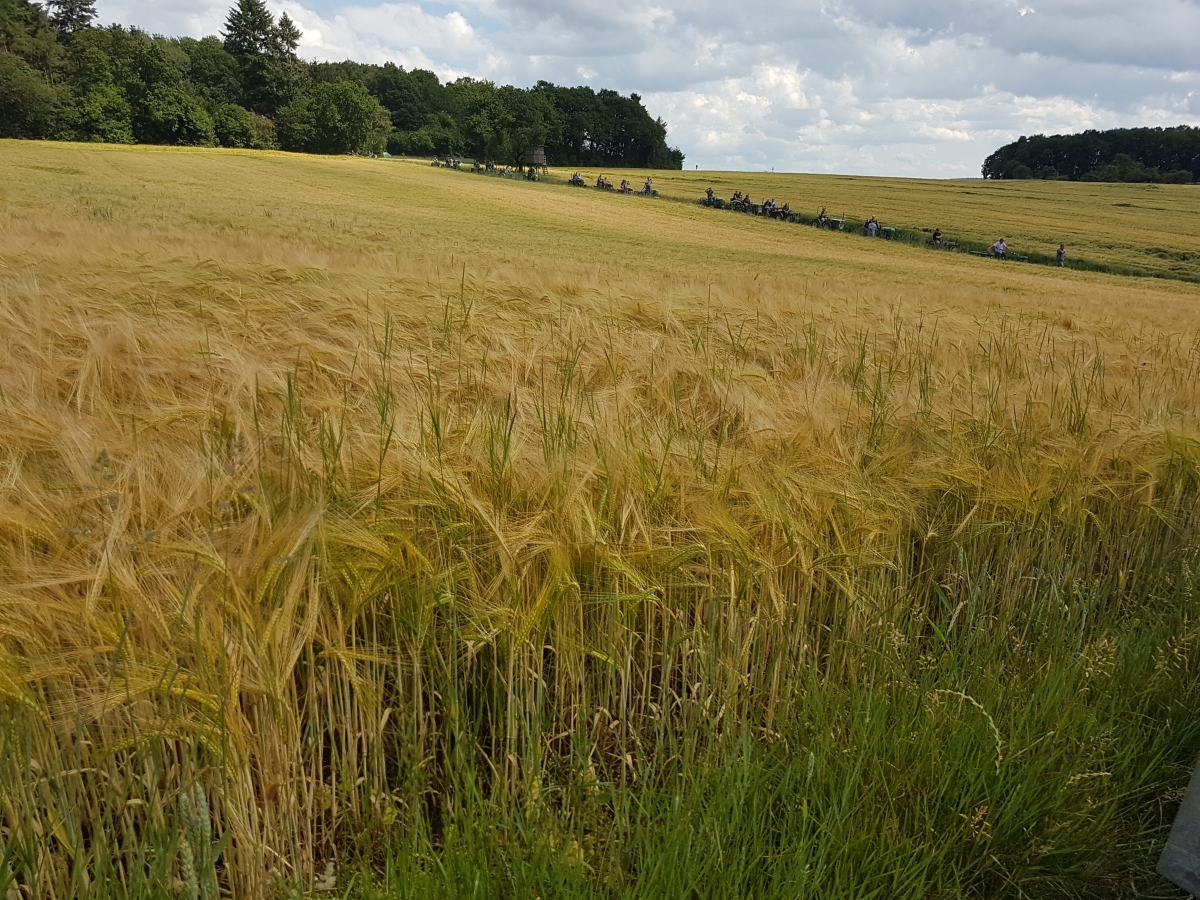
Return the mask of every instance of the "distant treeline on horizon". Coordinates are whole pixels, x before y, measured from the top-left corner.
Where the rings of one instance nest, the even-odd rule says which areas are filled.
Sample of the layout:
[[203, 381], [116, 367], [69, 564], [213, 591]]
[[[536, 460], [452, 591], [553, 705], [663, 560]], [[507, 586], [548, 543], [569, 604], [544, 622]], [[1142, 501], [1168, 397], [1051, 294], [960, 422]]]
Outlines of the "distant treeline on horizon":
[[650, 116], [638, 95], [588, 87], [561, 87], [542, 80], [528, 90], [465, 77], [443, 84], [433, 72], [383, 65], [307, 62], [295, 55], [301, 33], [285, 12], [276, 21], [261, 0], [236, 0], [220, 37], [169, 38], [115, 25], [96, 28], [94, 0], [48, 0], [43, 7], [26, 0], [0, 0], [0, 137], [279, 149], [301, 152], [464, 156], [501, 164], [518, 162], [525, 146], [543, 145], [550, 164], [681, 169], [684, 154], [666, 143], [667, 123]]
[[1089, 130], [1078, 134], [1021, 136], [1018, 140], [1002, 147], [987, 157], [982, 166], [983, 177], [993, 179], [1041, 179], [1083, 181], [1181, 183], [1200, 182], [1200, 127], [1181, 126], [1174, 127], [1116, 129], [1105, 131]]

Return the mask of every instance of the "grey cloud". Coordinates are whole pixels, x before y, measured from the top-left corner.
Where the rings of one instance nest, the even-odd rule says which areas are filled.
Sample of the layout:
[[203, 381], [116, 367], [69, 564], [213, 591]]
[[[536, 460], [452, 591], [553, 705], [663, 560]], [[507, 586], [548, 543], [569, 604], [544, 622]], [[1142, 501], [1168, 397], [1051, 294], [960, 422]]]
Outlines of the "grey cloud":
[[1200, 4], [1193, 0], [1144, 0], [1136, 5], [1120, 0], [1097, 0], [1088, 3], [1077, 0], [1005, 0], [989, 3], [949, 0], [944, 3], [860, 0], [847, 0], [837, 7], [858, 22], [868, 22], [877, 27], [904, 30], [913, 44], [946, 36], [973, 35], [1009, 53], [1037, 53], [1082, 62], [1123, 64], [1156, 68], [1188, 68], [1196, 66], [1196, 44], [1200, 36]]
[[758, 61], [765, 55], [782, 55], [829, 74], [844, 71], [869, 71], [873, 66], [870, 48], [873, 36], [891, 33], [915, 50], [951, 39], [965, 48], [997, 49], [1018, 63], [1022, 56], [1036, 55], [1098, 65], [1122, 65], [1174, 71], [1196, 68], [1195, 42], [1200, 34], [1200, 3], [1189, 0], [1150, 0], [1136, 8], [1109, 0], [1085, 3], [1031, 1], [988, 3], [879, 2], [858, 0], [836, 3], [804, 2], [784, 6], [752, 0], [738, 4], [733, 16], [727, 3], [686, 4], [676, 7], [667, 27], [634, 26], [649, 5], [619, 1], [601, 6], [590, 3], [551, 4], [545, 0], [506, 0], [500, 5], [519, 25], [508, 44], [517, 53], [536, 46], [543, 54], [600, 59], [618, 56], [628, 59], [650, 51], [659, 59], [682, 55], [693, 64], [672, 67], [678, 78], [698, 80], [722, 67], [696, 64], [698, 46], [713, 39], [725, 49], [725, 63]]

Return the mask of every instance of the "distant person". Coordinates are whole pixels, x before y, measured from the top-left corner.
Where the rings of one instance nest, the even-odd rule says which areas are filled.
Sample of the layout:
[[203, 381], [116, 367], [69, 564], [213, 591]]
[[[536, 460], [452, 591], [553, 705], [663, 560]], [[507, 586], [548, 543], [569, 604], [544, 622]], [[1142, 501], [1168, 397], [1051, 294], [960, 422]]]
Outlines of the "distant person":
[[873, 215], [868, 221], [866, 227], [867, 232], [870, 237], [875, 237], [878, 235], [879, 225], [875, 217]]
[[942, 233], [940, 232], [940, 228], [935, 228], [932, 238], [932, 242], [935, 247], [940, 246], [942, 239]]
[[1065, 267], [1065, 245], [1060, 243], [1060, 245], [1056, 253], [1056, 259], [1058, 267]]
[[1006, 257], [1007, 249], [1006, 239], [1002, 238], [992, 245], [992, 251], [995, 256], [1002, 259]]
[[645, 182], [642, 193], [646, 195], [650, 195], [652, 191], [652, 180], [649, 176]]
[[714, 197], [714, 191], [711, 186], [706, 189], [706, 195], [709, 206], [712, 204]]

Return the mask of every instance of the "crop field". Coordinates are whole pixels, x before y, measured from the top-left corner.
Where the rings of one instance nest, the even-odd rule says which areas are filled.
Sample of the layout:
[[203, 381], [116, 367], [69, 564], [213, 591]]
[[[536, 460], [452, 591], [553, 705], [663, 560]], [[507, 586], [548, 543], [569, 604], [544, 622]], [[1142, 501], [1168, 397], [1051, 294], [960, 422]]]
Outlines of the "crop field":
[[[1152, 871], [1200, 746], [1200, 339], [1197, 284], [988, 260], [704, 209], [690, 202], [710, 183], [707, 173], [654, 173], [659, 200], [512, 180], [393, 160], [0, 141], [0, 896], [19, 898], [276, 896], [526, 898], [1177, 897]], [[1131, 266], [1162, 249], [1193, 253], [1198, 190], [1182, 186], [966, 183], [722, 174], [713, 186], [888, 219], [1056, 246]]]
[[[1003, 236], [1016, 254], [1037, 254], [1051, 260], [1059, 243], [1065, 243], [1071, 262], [1100, 266], [1119, 273], [1133, 273], [1200, 282], [1200, 231], [1188, 223], [1200, 215], [1200, 189], [1189, 185], [1080, 183], [1040, 181], [936, 181], [764, 173], [638, 171], [629, 177], [639, 189], [648, 175], [664, 198], [696, 201], [708, 186], [727, 201], [739, 189], [758, 202], [772, 197], [811, 217], [826, 206], [830, 216], [847, 217], [846, 227], [858, 231], [872, 214], [884, 225], [896, 226], [927, 237], [939, 227], [947, 238], [961, 239], [985, 248]], [[600, 170], [586, 170], [592, 185]]]

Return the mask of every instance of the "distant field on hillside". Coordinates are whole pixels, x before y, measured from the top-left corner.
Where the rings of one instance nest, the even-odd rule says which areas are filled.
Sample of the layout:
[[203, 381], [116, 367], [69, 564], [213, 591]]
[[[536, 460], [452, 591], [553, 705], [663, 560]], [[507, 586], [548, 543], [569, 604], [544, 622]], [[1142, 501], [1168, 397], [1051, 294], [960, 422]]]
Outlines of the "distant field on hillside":
[[989, 245], [1003, 236], [1017, 253], [1035, 252], [1052, 257], [1059, 243], [1065, 243], [1071, 257], [1158, 274], [1200, 279], [1200, 230], [1191, 225], [1200, 214], [1200, 185], [1181, 185], [962, 180], [957, 181], [763, 173], [637, 171], [632, 173], [587, 170], [590, 185], [598, 174], [630, 178], [639, 188], [648, 175], [665, 198], [698, 201], [708, 186], [727, 200], [739, 189], [757, 201], [772, 198], [812, 217], [825, 205], [830, 216], [848, 216], [857, 233], [872, 214], [882, 223], [931, 233], [939, 227], [947, 238], [959, 238]]
[[1200, 285], [994, 261], [700, 208], [704, 186], [932, 227], [1130, 261], [1197, 249], [1196, 188], [1167, 186], [933, 182], [800, 176], [653, 173], [660, 200], [450, 171], [405, 160], [0, 141], [0, 897], [255, 897], [321, 888], [345, 897], [596, 898], [796, 897], [847, 898], [1174, 896], [1152, 870], [1200, 744]]

